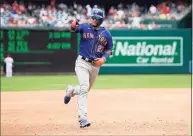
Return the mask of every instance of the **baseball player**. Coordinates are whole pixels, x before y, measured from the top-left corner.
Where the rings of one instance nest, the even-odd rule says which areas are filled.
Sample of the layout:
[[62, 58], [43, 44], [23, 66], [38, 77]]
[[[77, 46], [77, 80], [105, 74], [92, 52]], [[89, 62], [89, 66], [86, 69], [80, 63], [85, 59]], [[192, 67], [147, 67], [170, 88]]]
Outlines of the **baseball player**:
[[103, 27], [101, 25], [103, 21], [104, 17], [104, 13], [101, 9], [95, 8], [92, 10], [91, 17], [91, 21], [92, 22], [88, 23], [79, 24], [78, 21], [72, 21], [70, 31], [73, 32], [80, 33], [81, 37], [80, 42], [79, 54], [76, 60], [75, 65], [75, 70], [79, 83], [79, 85], [75, 86], [68, 85], [64, 99], [64, 104], [68, 104], [72, 97], [76, 95], [79, 95], [78, 100], [78, 119], [80, 124], [80, 128], [82, 128], [87, 127], [91, 125], [88, 121], [87, 118], [87, 94], [89, 90], [90, 90], [98, 74], [100, 68], [106, 61], [112, 53], [113, 44], [112, 37], [109, 31], [107, 30]]
[[6, 65], [6, 77], [12, 77], [12, 73], [13, 65], [14, 61], [10, 54], [8, 54], [6, 58], [5, 57], [4, 61]]

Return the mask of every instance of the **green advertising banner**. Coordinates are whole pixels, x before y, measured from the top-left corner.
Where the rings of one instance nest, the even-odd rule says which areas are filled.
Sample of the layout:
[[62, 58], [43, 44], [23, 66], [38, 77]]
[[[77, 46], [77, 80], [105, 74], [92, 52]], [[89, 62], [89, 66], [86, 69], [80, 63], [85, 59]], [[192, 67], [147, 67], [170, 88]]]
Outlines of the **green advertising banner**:
[[110, 30], [113, 38], [113, 54], [101, 68], [100, 71], [101, 74], [130, 74], [157, 74], [166, 73], [170, 74], [189, 73], [191, 56], [192, 49], [191, 30], [189, 29], [175, 29], [165, 30]]
[[120, 67], [127, 66], [182, 66], [183, 64], [183, 38], [181, 37], [113, 37], [114, 46], [113, 53], [113, 54], [111, 58], [104, 66], [116, 66]]

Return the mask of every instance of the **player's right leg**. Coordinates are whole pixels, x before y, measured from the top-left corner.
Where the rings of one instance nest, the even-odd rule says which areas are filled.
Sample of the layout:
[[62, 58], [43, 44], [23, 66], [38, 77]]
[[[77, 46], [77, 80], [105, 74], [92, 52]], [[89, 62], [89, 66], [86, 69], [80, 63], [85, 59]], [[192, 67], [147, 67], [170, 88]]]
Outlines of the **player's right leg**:
[[6, 70], [6, 77], [10, 77], [10, 69], [7, 65]]

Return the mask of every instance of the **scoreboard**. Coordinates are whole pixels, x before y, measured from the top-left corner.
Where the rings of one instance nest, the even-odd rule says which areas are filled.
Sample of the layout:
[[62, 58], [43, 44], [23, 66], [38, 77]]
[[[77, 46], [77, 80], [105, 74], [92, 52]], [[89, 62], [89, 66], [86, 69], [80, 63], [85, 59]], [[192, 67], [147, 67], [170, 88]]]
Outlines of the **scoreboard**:
[[11, 54], [15, 62], [14, 63], [14, 71], [17, 72], [53, 72], [73, 72], [74, 70], [75, 60], [77, 56], [77, 39], [78, 39], [76, 34], [71, 34], [71, 33], [67, 31], [45, 30], [31, 30], [8, 29], [4, 30], [0, 30], [0, 39], [1, 57], [1, 62], [7, 54]]

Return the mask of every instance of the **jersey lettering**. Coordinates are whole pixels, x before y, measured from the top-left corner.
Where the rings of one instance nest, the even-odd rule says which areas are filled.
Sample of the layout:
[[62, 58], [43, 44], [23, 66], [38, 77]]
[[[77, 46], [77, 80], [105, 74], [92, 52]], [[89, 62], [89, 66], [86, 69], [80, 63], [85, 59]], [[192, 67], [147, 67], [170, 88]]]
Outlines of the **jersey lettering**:
[[93, 39], [94, 38], [94, 34], [92, 33], [83, 33], [83, 38], [85, 39], [89, 38]]

